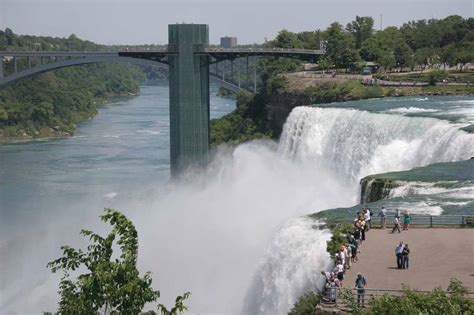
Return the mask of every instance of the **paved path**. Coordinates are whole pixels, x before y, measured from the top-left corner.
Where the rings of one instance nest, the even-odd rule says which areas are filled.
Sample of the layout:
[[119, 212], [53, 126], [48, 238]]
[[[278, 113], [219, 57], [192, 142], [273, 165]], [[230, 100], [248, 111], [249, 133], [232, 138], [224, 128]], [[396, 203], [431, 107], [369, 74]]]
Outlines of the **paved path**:
[[[366, 240], [362, 246], [362, 251], [359, 255], [359, 260], [346, 274], [344, 285], [353, 287], [357, 272], [361, 272], [366, 278], [368, 282], [368, 288], [402, 289], [402, 284], [408, 285], [412, 288], [420, 290], [430, 290], [440, 286], [446, 290], [451, 278], [456, 277], [474, 292], [474, 229], [415, 228], [401, 233], [390, 234], [390, 230], [371, 229], [366, 235]], [[395, 253], [395, 247], [401, 241], [408, 243], [410, 250], [410, 265], [408, 270], [397, 269]]]

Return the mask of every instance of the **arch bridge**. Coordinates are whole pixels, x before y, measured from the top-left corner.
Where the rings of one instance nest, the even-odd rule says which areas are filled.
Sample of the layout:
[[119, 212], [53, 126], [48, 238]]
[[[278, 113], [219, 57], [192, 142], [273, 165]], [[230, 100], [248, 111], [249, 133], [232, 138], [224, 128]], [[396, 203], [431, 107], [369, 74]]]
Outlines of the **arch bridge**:
[[[174, 176], [191, 167], [205, 167], [209, 161], [209, 78], [216, 80], [227, 88], [235, 91], [242, 88], [239, 72], [238, 82], [226, 80], [224, 67], [220, 78], [217, 74], [217, 63], [230, 60], [231, 78], [234, 78], [234, 60], [241, 58], [246, 58], [247, 81], [249, 77], [249, 57], [266, 56], [292, 58], [314, 62], [325, 52], [318, 50], [290, 49], [274, 48], [236, 48], [228, 49], [208, 47], [208, 25], [200, 24], [171, 24], [169, 28], [169, 42], [167, 50], [153, 51], [86, 52], [32, 51], [0, 51], [0, 88], [8, 86], [21, 79], [42, 73], [66, 67], [102, 62], [127, 63], [155, 66], [169, 66], [170, 104], [170, 152], [171, 172]], [[13, 65], [12, 74], [8, 76], [4, 75], [4, 60]], [[26, 68], [18, 72], [17, 58], [27, 58]], [[212, 74], [210, 70], [210, 64], [216, 64], [216, 73]], [[254, 82], [253, 91], [256, 92], [256, 74], [254, 71]]]

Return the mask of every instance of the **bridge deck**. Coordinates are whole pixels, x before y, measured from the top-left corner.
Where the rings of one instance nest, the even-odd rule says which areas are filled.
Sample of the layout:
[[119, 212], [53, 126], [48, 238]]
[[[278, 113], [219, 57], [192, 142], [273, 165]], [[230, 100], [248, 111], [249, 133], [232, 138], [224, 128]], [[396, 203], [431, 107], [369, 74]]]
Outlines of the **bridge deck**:
[[[474, 229], [415, 228], [401, 233], [390, 234], [390, 230], [371, 229], [366, 236], [366, 240], [362, 246], [362, 251], [359, 255], [359, 262], [346, 272], [344, 286], [353, 286], [358, 271], [368, 278], [368, 288], [401, 289], [403, 283], [419, 290], [431, 290], [439, 286], [446, 290], [451, 278], [456, 277], [472, 290], [474, 290]], [[409, 270], [397, 269], [396, 260], [394, 251], [396, 246], [400, 241], [409, 244], [410, 252]]]

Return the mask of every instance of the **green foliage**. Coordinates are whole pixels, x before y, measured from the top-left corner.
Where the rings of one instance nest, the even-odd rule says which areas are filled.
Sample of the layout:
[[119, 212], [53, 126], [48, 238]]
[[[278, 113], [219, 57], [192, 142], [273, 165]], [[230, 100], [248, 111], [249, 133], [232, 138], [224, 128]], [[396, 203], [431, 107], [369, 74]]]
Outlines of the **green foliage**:
[[[54, 272], [63, 271], [63, 276], [59, 284], [60, 292], [59, 313], [63, 314], [80, 313], [94, 314], [103, 309], [110, 312], [137, 314], [141, 311], [145, 304], [156, 300], [159, 296], [159, 292], [152, 289], [151, 285], [152, 281], [150, 273], [147, 273], [141, 278], [135, 264], [138, 254], [138, 236], [134, 225], [122, 214], [116, 210], [105, 208], [105, 214], [101, 216], [101, 220], [112, 225], [112, 230], [105, 238], [88, 230], [82, 230], [81, 235], [88, 237], [91, 243], [87, 246], [87, 251], [77, 250], [67, 246], [62, 246], [63, 256], [49, 263], [48, 267]], [[79, 268], [85, 268], [87, 273], [80, 275], [74, 280], [70, 280], [70, 273]], [[119, 246], [121, 252], [118, 258], [112, 259], [114, 242]]]
[[373, 17], [364, 17], [356, 16], [356, 19], [350, 23], [346, 25], [346, 30], [354, 37], [356, 49], [360, 49], [361, 46], [364, 41], [372, 36], [374, 32], [373, 28], [374, 22]]
[[327, 46], [326, 55], [337, 68], [343, 68], [347, 69], [358, 60], [358, 55], [355, 49], [355, 42], [353, 36], [349, 33], [343, 30], [342, 25], [336, 22], [334, 22], [327, 28], [326, 32], [327, 42]]
[[414, 291], [409, 288], [405, 288], [402, 296], [386, 294], [371, 298], [368, 302], [369, 307], [365, 309], [360, 308], [356, 300], [356, 294], [348, 287], [340, 289], [337, 296], [351, 309], [351, 314], [364, 314], [368, 315], [377, 314], [386, 314], [390, 315], [405, 314], [474, 314], [474, 301], [465, 294], [469, 289], [463, 286], [462, 282], [454, 278], [446, 290], [452, 293], [447, 293], [440, 288], [436, 288], [431, 292], [427, 293]]
[[185, 292], [182, 296], [178, 296], [175, 301], [175, 305], [172, 309], [168, 310], [163, 304], [159, 304], [158, 307], [159, 312], [160, 310], [161, 315], [176, 315], [188, 310], [188, 307], [184, 305], [184, 301], [189, 298], [190, 292]]
[[321, 295], [320, 292], [311, 291], [306, 293], [299, 298], [297, 302], [293, 305], [292, 309], [289, 311], [288, 315], [302, 315], [313, 314], [316, 306], [317, 306], [321, 299]]
[[347, 235], [349, 235], [352, 231], [352, 224], [342, 223], [331, 230], [332, 234], [331, 238], [327, 243], [327, 250], [330, 255], [333, 256], [337, 253], [342, 245], [347, 242]]
[[254, 95], [244, 91], [240, 91], [237, 95], [237, 108], [232, 112], [220, 118], [211, 120], [210, 125], [210, 137], [212, 145], [217, 145], [221, 143], [231, 143], [236, 144], [255, 139], [272, 137], [271, 132], [265, 127], [265, 116], [266, 112], [264, 106], [265, 103], [263, 94]]
[[[68, 246], [62, 246], [63, 256], [51, 262], [47, 266], [54, 273], [61, 271], [63, 275], [59, 284], [60, 300], [58, 314], [97, 314], [101, 312], [105, 314], [139, 314], [146, 303], [154, 302], [160, 295], [159, 291], [153, 291], [151, 275], [148, 271], [141, 277], [136, 267], [138, 252], [138, 234], [132, 222], [123, 214], [113, 209], [105, 208], [104, 213], [100, 218], [103, 222], [110, 223], [112, 231], [105, 237], [88, 230], [81, 230], [80, 234], [89, 239], [90, 243], [85, 251], [72, 248]], [[160, 304], [158, 308], [164, 314], [174, 314], [187, 309], [182, 302], [189, 297], [189, 291], [176, 299], [175, 307], [169, 311]], [[73, 278], [71, 273], [76, 274], [84, 269], [88, 271]], [[114, 254], [114, 248], [120, 248], [120, 255]]]
[[[146, 78], [139, 68], [129, 65], [107, 64], [94, 64], [61, 69], [19, 81], [10, 87], [0, 90], [0, 138], [31, 137], [40, 137], [58, 135], [71, 134], [79, 121], [94, 116], [97, 112], [97, 106], [103, 103], [113, 96], [135, 94], [139, 92], [139, 84]], [[10, 29], [0, 33], [0, 49], [11, 50], [72, 50], [87, 51], [108, 50], [107, 46], [97, 45], [91, 42], [80, 40], [73, 34], [67, 38], [59, 38], [15, 35]], [[12, 61], [4, 61], [6, 76], [13, 71]], [[26, 60], [18, 59], [18, 65], [20, 70], [26, 67]], [[33, 65], [40, 63], [40, 58], [32, 58]]]
[[332, 83], [326, 83], [316, 87], [309, 87], [304, 90], [304, 93], [308, 98], [311, 104], [326, 103], [341, 101], [364, 99], [382, 97], [384, 96], [384, 91], [382, 87], [378, 86], [365, 86], [360, 82], [354, 80], [338, 84]]
[[351, 287], [347, 287], [340, 288], [338, 291], [338, 298], [342, 300], [347, 305], [350, 310], [351, 308], [351, 313], [355, 315], [362, 314], [362, 309], [358, 303], [357, 302], [354, 292]]
[[363, 314], [470, 314], [474, 313], [474, 301], [465, 294], [468, 290], [458, 279], [452, 279], [448, 287], [448, 291], [455, 291], [451, 294], [447, 293], [440, 288], [435, 289], [429, 293], [422, 293], [406, 288], [402, 296], [394, 296], [386, 294], [370, 300], [368, 304], [372, 307]]
[[436, 69], [436, 70], [431, 71], [428, 76], [428, 80], [429, 84], [433, 86], [436, 85], [437, 82], [439, 82], [444, 79], [447, 78], [447, 74], [445, 71]]

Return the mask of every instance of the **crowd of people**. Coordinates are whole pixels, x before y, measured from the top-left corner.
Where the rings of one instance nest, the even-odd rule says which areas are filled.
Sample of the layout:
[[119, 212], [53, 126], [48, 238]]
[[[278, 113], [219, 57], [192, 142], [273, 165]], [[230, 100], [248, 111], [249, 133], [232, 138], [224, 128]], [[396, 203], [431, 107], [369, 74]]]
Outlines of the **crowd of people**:
[[[345, 274], [346, 270], [350, 269], [354, 263], [358, 262], [358, 255], [361, 251], [362, 245], [366, 239], [366, 235], [370, 230], [372, 226], [372, 220], [373, 212], [367, 207], [360, 211], [359, 211], [354, 219], [352, 233], [347, 235], [347, 240], [340, 248], [335, 257], [335, 267], [333, 272], [322, 271], [321, 273], [325, 276], [326, 280], [324, 287], [324, 294], [326, 301], [335, 302], [337, 289], [344, 287]], [[358, 294], [358, 299], [361, 305], [363, 305], [363, 301], [364, 289], [367, 284], [365, 277], [358, 273], [355, 283]]]
[[[332, 272], [324, 271], [320, 271], [326, 280], [324, 287], [324, 300], [328, 302], [336, 302], [337, 288], [344, 287], [345, 274], [347, 270], [351, 268], [353, 264], [358, 262], [358, 253], [361, 253], [363, 243], [366, 239], [367, 233], [371, 230], [373, 213], [367, 206], [361, 211], [357, 212], [356, 216], [353, 221], [351, 233], [347, 235], [347, 241], [341, 246], [339, 250], [334, 256], [335, 267]], [[397, 261], [397, 265], [399, 269], [408, 269], [409, 265], [409, 258], [410, 250], [407, 245], [400, 241], [395, 250]], [[364, 296], [367, 280], [362, 274], [358, 273], [355, 282], [355, 289], [357, 289], [357, 299], [360, 306], [364, 307]], [[391, 233], [394, 233], [396, 229], [401, 234], [400, 225], [401, 227], [402, 212], [397, 208], [394, 217], [394, 227]], [[380, 218], [380, 225], [381, 229], [386, 229], [388, 214], [387, 208], [382, 207], [378, 215]], [[411, 214], [407, 211], [403, 215], [403, 230], [409, 230], [411, 219]]]

